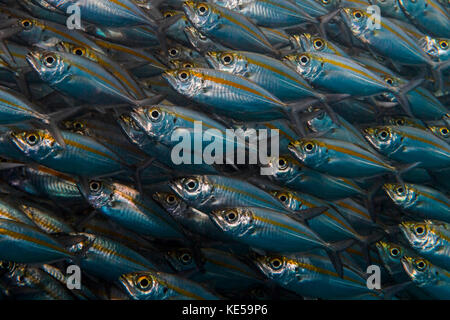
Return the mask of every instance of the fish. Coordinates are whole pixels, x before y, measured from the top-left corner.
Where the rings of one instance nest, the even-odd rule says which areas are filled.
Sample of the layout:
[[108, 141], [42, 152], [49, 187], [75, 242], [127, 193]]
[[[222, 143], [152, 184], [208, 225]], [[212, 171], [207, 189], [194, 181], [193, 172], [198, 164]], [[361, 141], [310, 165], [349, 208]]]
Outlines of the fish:
[[139, 300], [221, 300], [220, 297], [204, 288], [200, 285], [176, 275], [161, 272], [149, 271], [137, 272], [125, 274], [120, 277], [120, 282], [132, 299]]
[[448, 239], [449, 241], [449, 226], [447, 223], [439, 221], [426, 220], [422, 222], [405, 221], [400, 224], [399, 227], [411, 247], [421, 256], [438, 266], [447, 270], [449, 269], [450, 262], [448, 250], [449, 246]]
[[419, 288], [423, 290], [433, 298], [437, 300], [442, 299], [448, 299], [448, 289], [449, 275], [447, 271], [432, 264], [423, 258], [406, 256], [402, 260], [402, 264], [406, 273], [408, 274], [411, 279]]
[[432, 188], [426, 186], [414, 184], [405, 184], [387, 183], [383, 185], [383, 189], [392, 201], [404, 211], [414, 216], [429, 219], [434, 219], [449, 222], [450, 202], [446, 195]]
[[430, 169], [444, 168], [450, 166], [450, 148], [447, 142], [437, 137], [430, 132], [419, 128], [408, 126], [396, 126], [382, 126], [365, 128], [364, 133], [367, 140], [378, 152], [390, 159], [401, 163], [408, 164], [416, 163], [418, 167]]

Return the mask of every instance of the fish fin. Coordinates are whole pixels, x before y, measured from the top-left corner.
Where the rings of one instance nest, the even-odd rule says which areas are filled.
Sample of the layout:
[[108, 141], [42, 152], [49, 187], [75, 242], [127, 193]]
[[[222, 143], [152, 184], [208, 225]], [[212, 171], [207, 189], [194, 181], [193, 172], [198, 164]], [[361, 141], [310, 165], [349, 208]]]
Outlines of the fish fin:
[[328, 207], [324, 206], [319, 206], [321, 207], [317, 207], [291, 212], [286, 212], [285, 214], [289, 216], [290, 218], [294, 220], [302, 223], [306, 223], [308, 219], [309, 220], [312, 219], [320, 215], [329, 209]]
[[326, 26], [335, 16], [341, 12], [341, 9], [338, 9], [319, 17], [318, 19], [320, 23], [319, 26], [320, 33], [323, 38], [327, 40]]
[[32, 97], [28, 83], [25, 78], [25, 76], [23, 72], [18, 72], [16, 76], [16, 82], [21, 92], [30, 100]]
[[413, 285], [413, 282], [412, 281], [408, 281], [400, 284], [396, 284], [388, 287], [384, 289], [382, 289], [383, 299], [387, 300], [391, 300], [394, 295], [406, 289], [412, 285]]
[[342, 261], [339, 255], [340, 252], [345, 250], [351, 246], [355, 243], [355, 239], [348, 239], [342, 241], [333, 243], [328, 245], [328, 247], [326, 250], [327, 253], [338, 275], [342, 278], [343, 276], [343, 266]]
[[23, 167], [27, 165], [25, 163], [15, 162], [0, 162], [0, 171], [3, 170], [7, 170], [19, 167]]
[[136, 100], [135, 102], [137, 106], [145, 106], [157, 104], [164, 100], [166, 96], [167, 95], [159, 94], [158, 95], [140, 100]]

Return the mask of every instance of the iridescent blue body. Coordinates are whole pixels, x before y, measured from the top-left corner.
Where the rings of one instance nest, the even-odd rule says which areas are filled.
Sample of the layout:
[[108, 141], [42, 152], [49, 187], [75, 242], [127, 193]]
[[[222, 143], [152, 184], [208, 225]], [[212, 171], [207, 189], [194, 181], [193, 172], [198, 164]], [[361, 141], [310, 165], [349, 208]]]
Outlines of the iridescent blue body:
[[91, 181], [88, 186], [81, 186], [87, 201], [95, 208], [106, 216], [120, 225], [139, 234], [162, 239], [183, 239], [182, 233], [169, 216], [150, 198], [146, 197], [132, 188], [122, 184], [105, 181]]
[[335, 272], [331, 263], [326, 257], [318, 256], [310, 254], [306, 255], [295, 254], [286, 256], [265, 256], [258, 258], [257, 265], [265, 275], [283, 287], [298, 293], [303, 296], [314, 298], [320, 297], [326, 299], [356, 299], [362, 295], [375, 298], [380, 294], [367, 288], [366, 281], [360, 272], [354, 270], [348, 267], [344, 267], [343, 276], [342, 278]]
[[318, 138], [309, 139], [305, 138], [290, 144], [290, 150], [295, 157], [305, 165], [318, 171], [339, 177], [356, 178], [367, 177], [390, 173], [394, 173], [396, 169], [376, 154], [351, 143], [334, 139]]
[[[272, 175], [268, 176], [271, 180], [291, 189], [296, 191], [308, 193], [317, 197], [328, 200], [336, 200], [353, 196], [365, 196], [365, 191], [353, 181], [348, 179], [335, 177], [315, 171], [306, 167], [293, 158], [289, 156], [282, 155], [279, 159], [272, 159], [268, 165], [274, 170]], [[320, 191], [317, 187], [317, 184], [321, 186]]]
[[234, 240], [251, 247], [273, 252], [287, 253], [291, 252], [305, 252], [314, 249], [325, 249], [330, 246], [313, 231], [305, 225], [293, 219], [279, 211], [269, 209], [252, 207], [248, 206], [221, 210], [213, 210], [211, 213], [211, 218], [221, 230]]
[[195, 176], [176, 179], [169, 183], [170, 188], [187, 203], [196, 208], [207, 213], [214, 209], [226, 207], [242, 206], [246, 205], [248, 206], [265, 208], [283, 211], [285, 207], [275, 198], [272, 195], [248, 182], [239, 179], [215, 175], [206, 175], [204, 176]]
[[[210, 69], [196, 68], [194, 69], [183, 69], [166, 71], [163, 76], [176, 91], [184, 96], [197, 103], [202, 105], [207, 110], [212, 110], [219, 114], [232, 117], [233, 119], [245, 121], [263, 121], [287, 118], [288, 106], [266, 90], [246, 78], [226, 72]], [[239, 107], [236, 106], [239, 101]]]
[[400, 229], [411, 247], [421, 256], [438, 266], [447, 270], [450, 268], [450, 224], [444, 222], [427, 220], [423, 222], [404, 222], [400, 225]]
[[192, 25], [198, 30], [206, 36], [217, 41], [227, 47], [238, 50], [248, 50], [256, 52], [274, 54], [275, 50], [268, 41], [263, 32], [244, 16], [236, 12], [214, 4], [202, 2], [186, 1], [183, 6], [186, 15]]
[[119, 171], [125, 168], [119, 158], [111, 151], [101, 144], [89, 137], [67, 131], [61, 131], [66, 147], [62, 148], [47, 130], [36, 130], [25, 132], [15, 132], [13, 135], [13, 141], [19, 150], [31, 160], [60, 172], [76, 175], [85, 176], [98, 176]]
[[83, 18], [84, 20], [98, 25], [114, 27], [140, 25], [145, 24], [154, 26], [155, 22], [148, 16], [145, 13], [135, 2], [128, 0], [113, 1], [105, 0], [67, 0], [63, 1], [57, 0], [47, 0], [48, 3], [58, 9], [65, 13], [70, 6], [77, 5], [83, 13]]
[[409, 126], [404, 126], [392, 125], [390, 126], [382, 126], [371, 128], [365, 128], [365, 134], [366, 138], [378, 152], [392, 160], [402, 163], [418, 163], [420, 167], [430, 169], [445, 168], [450, 166], [450, 147], [447, 142], [437, 137], [432, 133], [427, 130]]
[[102, 279], [109, 281], [117, 281], [121, 275], [126, 273], [154, 269], [155, 265], [133, 250], [125, 246], [120, 243], [101, 236], [85, 233], [72, 233], [73, 239], [68, 241], [66, 246], [67, 250], [74, 254], [83, 254], [81, 258], [80, 268]]
[[388, 183], [384, 185], [384, 190], [394, 203], [407, 213], [414, 217], [444, 221], [448, 223], [450, 222], [450, 199], [443, 193], [430, 187], [413, 184], [406, 184], [404, 185]]
[[309, 85], [295, 70], [278, 60], [261, 54], [243, 51], [223, 51], [221, 52], [208, 52], [206, 58], [211, 67], [217, 70], [229, 72], [246, 78], [257, 84], [283, 101], [288, 101], [299, 100], [303, 98], [310, 97], [321, 98], [320, 94], [314, 91]]
[[56, 241], [48, 235], [34, 227], [22, 223], [4, 219], [0, 219], [0, 251], [2, 259], [19, 262], [20, 263], [41, 263], [52, 262], [56, 260], [67, 259], [72, 258], [72, 255], [66, 250]]
[[[350, 239], [354, 239], [359, 240], [361, 237], [346, 220], [342, 215], [326, 202], [322, 200], [306, 194], [295, 193], [287, 191], [278, 191], [273, 193], [287, 208], [292, 210], [297, 211], [318, 207], [328, 207], [328, 209], [318, 216], [308, 220], [308, 226], [324, 240], [328, 242], [335, 242]], [[298, 217], [302, 217], [301, 211]]]
[[405, 15], [419, 28], [438, 37], [450, 38], [450, 23], [449, 25], [450, 16], [447, 10], [436, 0], [420, 0], [415, 2], [403, 0], [398, 0], [398, 2]]
[[286, 27], [301, 24], [305, 22], [313, 21], [313, 18], [307, 14], [304, 10], [292, 2], [285, 0], [270, 1], [254, 0], [240, 0], [236, 1], [222, 0], [210, 0], [209, 2], [214, 3], [218, 5], [237, 12], [243, 15], [253, 21], [259, 26], [272, 27]]

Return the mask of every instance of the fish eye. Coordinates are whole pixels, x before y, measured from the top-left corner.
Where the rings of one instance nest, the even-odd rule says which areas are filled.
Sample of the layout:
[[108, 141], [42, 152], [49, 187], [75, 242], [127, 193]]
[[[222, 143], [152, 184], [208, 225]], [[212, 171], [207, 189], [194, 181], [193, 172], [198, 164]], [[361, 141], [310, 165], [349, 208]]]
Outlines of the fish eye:
[[189, 73], [185, 71], [182, 71], [178, 73], [178, 78], [182, 81], [186, 81], [189, 77]]
[[151, 286], [152, 282], [151, 278], [150, 278], [147, 276], [142, 276], [137, 279], [137, 283], [139, 287], [139, 288], [144, 290], [149, 288]]
[[75, 47], [72, 51], [73, 54], [80, 56], [84, 56], [86, 52], [84, 48], [78, 47], [76, 49]]
[[279, 158], [278, 161], [278, 168], [282, 170], [286, 169], [288, 166], [288, 162], [287, 160], [283, 158]]
[[281, 259], [277, 258], [274, 258], [270, 260], [270, 264], [271, 268], [275, 270], [279, 270], [282, 266], [283, 263], [282, 263]]
[[186, 63], [182, 66], [185, 68], [192, 68], [193, 67], [190, 63]]
[[307, 152], [311, 152], [314, 148], [314, 144], [311, 142], [309, 142], [305, 144], [304, 149]]
[[80, 130], [84, 128], [84, 126], [81, 122], [77, 121], [73, 123], [73, 128], [77, 130]]
[[385, 139], [388, 137], [389, 137], [389, 132], [385, 130], [381, 130], [380, 132], [379, 130], [378, 136], [382, 139], [384, 140]]
[[362, 12], [358, 10], [359, 11], [355, 11], [353, 14], [354, 17], [359, 20], [359, 18], [360, 20], [363, 16]]
[[448, 42], [445, 40], [443, 40], [439, 42], [440, 47], [445, 50], [449, 49], [448, 48]]
[[94, 192], [98, 192], [101, 188], [101, 182], [96, 181], [92, 181], [89, 183], [89, 187], [90, 191]]
[[196, 189], [198, 185], [198, 184], [197, 180], [193, 179], [188, 179], [185, 183], [185, 187], [190, 191], [192, 191]]
[[37, 144], [38, 143], [40, 139], [38, 134], [34, 133], [31, 133], [26, 136], [26, 141], [29, 145], [33, 146]]
[[178, 54], [179, 50], [175, 48], [172, 48], [168, 50], [170, 56], [174, 57], [175, 56]]
[[394, 82], [392, 78], [386, 78], [385, 81], [387, 84], [392, 85], [393, 85]]
[[153, 108], [149, 110], [148, 113], [150, 120], [154, 122], [159, 121], [161, 117], [161, 113], [159, 109], [160, 108]]
[[308, 64], [309, 60], [308, 56], [304, 55], [302, 56], [301, 56], [299, 60], [301, 64], [302, 65], [304, 66]]
[[425, 227], [423, 225], [419, 225], [414, 228], [416, 229], [414, 229], [416, 234], [419, 235], [423, 235], [425, 232]]
[[321, 39], [317, 39], [315, 40], [314, 40], [313, 44], [315, 48], [316, 49], [318, 50], [323, 48], [323, 41]]
[[230, 223], [233, 223], [237, 221], [239, 216], [237, 212], [233, 210], [231, 210], [227, 212], [225, 216], [226, 221]]
[[448, 128], [444, 127], [443, 127], [439, 129], [439, 131], [443, 136], [447, 136], [449, 132]]
[[186, 253], [181, 254], [179, 258], [179, 259], [182, 263], [186, 265], [188, 264], [192, 261], [192, 257], [189, 253], [185, 252]]
[[208, 11], [209, 9], [207, 8], [209, 7], [204, 4], [200, 4], [198, 7], [198, 9], [197, 9], [200, 15], [205, 15]]
[[232, 55], [228, 54], [225, 54], [221, 59], [224, 65], [230, 65], [228, 64], [232, 63], [233, 59]]
[[166, 199], [166, 203], [170, 205], [172, 205], [176, 203], [176, 197], [174, 195], [170, 194], [171, 195], [167, 195]]
[[46, 55], [43, 60], [45, 66], [51, 68], [55, 67], [57, 59], [56, 58], [53, 54], [48, 54], [50, 55]]
[[164, 17], [167, 18], [174, 16], [173, 15], [173, 13], [171, 12], [166, 12], [165, 14], [164, 12]]
[[288, 195], [284, 193], [282, 193], [278, 195], [278, 199], [282, 202], [284, 203], [285, 202], [288, 200]]
[[424, 260], [420, 260], [416, 262], [417, 269], [420, 271], [424, 271], [426, 269], [427, 265], [427, 264]]
[[404, 125], [405, 123], [404, 119], [397, 119], [396, 122], [397, 125]]
[[30, 30], [33, 26], [33, 22], [31, 20], [27, 19], [20, 21], [21, 26], [26, 30]]
[[400, 250], [398, 248], [394, 247], [395, 248], [391, 248], [390, 252], [391, 256], [396, 257], [400, 254]]
[[396, 190], [397, 194], [402, 195], [404, 192], [404, 188], [402, 186], [398, 186]]

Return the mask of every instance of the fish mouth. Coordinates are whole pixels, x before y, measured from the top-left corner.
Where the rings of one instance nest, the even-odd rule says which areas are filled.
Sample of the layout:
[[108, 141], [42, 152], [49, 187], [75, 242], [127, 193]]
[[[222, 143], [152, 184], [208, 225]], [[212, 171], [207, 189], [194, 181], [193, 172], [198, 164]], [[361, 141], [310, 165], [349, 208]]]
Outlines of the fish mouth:
[[27, 61], [36, 72], [39, 72], [40, 70], [40, 57], [42, 55], [38, 52], [30, 52], [26, 55], [26, 59]]
[[195, 18], [196, 14], [195, 16], [194, 8], [196, 3], [193, 1], [185, 1], [182, 6], [184, 12], [187, 18], [192, 22], [192, 19]]
[[382, 187], [383, 189], [389, 197], [393, 200], [395, 199], [395, 197], [394, 193], [392, 189], [393, 189], [393, 185], [391, 184], [384, 184]]
[[405, 256], [401, 258], [401, 262], [403, 267], [408, 275], [411, 275], [414, 271], [413, 262], [411, 257], [410, 257]]
[[217, 61], [217, 53], [215, 52], [209, 51], [205, 54], [205, 58], [207, 62], [212, 68], [217, 69], [219, 67], [219, 63]]
[[297, 158], [301, 161], [303, 161], [305, 157], [303, 153], [299, 152], [297, 148], [300, 145], [297, 143], [290, 142], [287, 147], [290, 152], [294, 154], [296, 158]]
[[121, 275], [118, 280], [119, 280], [120, 285], [125, 289], [127, 293], [131, 296], [133, 292], [133, 283], [131, 277], [127, 275]]

